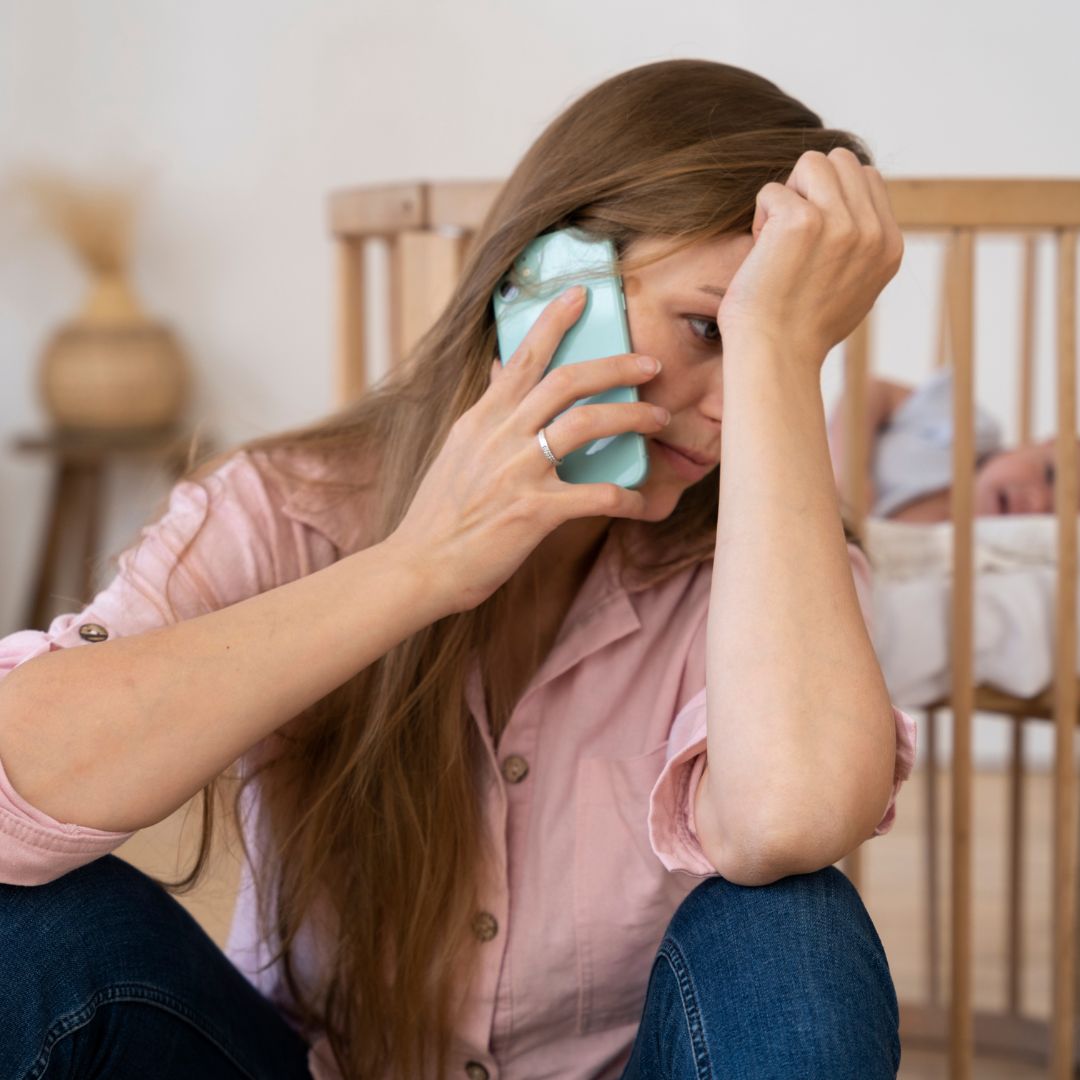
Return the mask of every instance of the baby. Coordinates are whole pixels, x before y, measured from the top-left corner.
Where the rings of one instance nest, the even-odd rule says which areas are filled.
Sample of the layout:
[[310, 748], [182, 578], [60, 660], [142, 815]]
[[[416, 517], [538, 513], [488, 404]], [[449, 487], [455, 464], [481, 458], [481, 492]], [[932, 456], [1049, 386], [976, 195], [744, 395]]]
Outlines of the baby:
[[[952, 447], [952, 369], [942, 369], [916, 388], [874, 377], [868, 379], [866, 421], [868, 426], [870, 453], [868, 504], [870, 516], [908, 522], [939, 522], [951, 519]], [[1054, 510], [1054, 437], [1032, 445], [1011, 449], [1004, 447], [999, 421], [976, 405], [974, 515], [1049, 514]], [[837, 484], [842, 484], [846, 446], [842, 398], [828, 422], [828, 438]]]

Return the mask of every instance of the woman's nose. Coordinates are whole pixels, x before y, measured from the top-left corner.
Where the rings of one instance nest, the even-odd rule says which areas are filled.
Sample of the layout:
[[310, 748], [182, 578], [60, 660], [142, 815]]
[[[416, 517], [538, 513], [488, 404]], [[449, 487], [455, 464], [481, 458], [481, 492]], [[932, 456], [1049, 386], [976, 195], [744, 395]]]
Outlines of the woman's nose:
[[718, 423], [722, 422], [723, 412], [723, 388], [722, 369], [721, 365], [716, 365], [716, 370], [710, 373], [710, 377], [703, 386], [698, 402], [698, 407], [702, 413], [710, 419]]

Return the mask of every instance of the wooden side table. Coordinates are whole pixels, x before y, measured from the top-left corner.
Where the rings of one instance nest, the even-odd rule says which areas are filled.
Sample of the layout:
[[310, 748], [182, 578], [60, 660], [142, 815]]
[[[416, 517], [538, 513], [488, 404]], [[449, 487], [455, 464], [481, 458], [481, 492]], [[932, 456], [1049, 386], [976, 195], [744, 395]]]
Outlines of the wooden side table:
[[[44, 533], [25, 610], [23, 628], [46, 630], [53, 616], [54, 590], [63, 578], [78, 582], [80, 600], [84, 603], [91, 601], [92, 576], [99, 552], [104, 471], [110, 462], [119, 459], [157, 465], [165, 469], [171, 482], [176, 482], [186, 469], [194, 430], [177, 426], [133, 432], [99, 432], [58, 429], [39, 435], [27, 434], [16, 436], [11, 446], [19, 454], [46, 454], [53, 463], [52, 487]], [[212, 440], [202, 436], [199, 451], [212, 450]]]

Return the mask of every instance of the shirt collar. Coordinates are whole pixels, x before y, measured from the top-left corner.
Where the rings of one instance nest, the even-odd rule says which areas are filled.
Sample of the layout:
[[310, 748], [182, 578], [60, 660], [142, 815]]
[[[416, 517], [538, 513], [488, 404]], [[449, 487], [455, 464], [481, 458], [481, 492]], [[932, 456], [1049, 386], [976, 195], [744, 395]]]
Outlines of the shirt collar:
[[327, 538], [343, 557], [359, 550], [371, 542], [365, 538], [363, 502], [365, 491], [333, 486], [326, 481], [357, 482], [365, 478], [358, 475], [358, 465], [353, 457], [346, 461], [323, 453], [321, 456], [291, 457], [288, 463], [288, 474], [270, 463], [282, 481], [281, 511], [290, 519], [309, 526]]
[[287, 496], [282, 507], [283, 511], [290, 519], [309, 526], [324, 535], [343, 556], [356, 552], [364, 546], [363, 532], [359, 515], [354, 512], [358, 496], [354, 493], [332, 495], [312, 489], [298, 489]]
[[[630, 568], [623, 568], [615, 526], [610, 529], [588, 574], [567, 612], [554, 645], [538, 671], [532, 685], [537, 686], [554, 678], [586, 656], [640, 628], [641, 623], [631, 595], [649, 587], [649, 582]], [[363, 491], [300, 483], [294, 479], [285, 489], [282, 508], [285, 515], [318, 531], [334, 545], [342, 557], [357, 551], [370, 542], [363, 526]], [[290, 471], [313, 480], [357, 479], [357, 468], [354, 460], [343, 462], [325, 455], [320, 459], [309, 458], [290, 461]]]

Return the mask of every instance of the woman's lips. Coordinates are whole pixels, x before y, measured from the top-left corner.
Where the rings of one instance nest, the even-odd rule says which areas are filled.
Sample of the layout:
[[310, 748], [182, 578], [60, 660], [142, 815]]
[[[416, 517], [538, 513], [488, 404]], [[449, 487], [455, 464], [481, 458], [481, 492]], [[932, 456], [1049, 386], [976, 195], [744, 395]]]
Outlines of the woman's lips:
[[698, 479], [707, 473], [716, 463], [710, 460], [695, 460], [684, 453], [658, 439], [653, 440], [661, 449], [665, 458], [677, 473], [685, 478]]
[[696, 464], [705, 466], [709, 466], [715, 463], [710, 458], [705, 455], [686, 449], [676, 445], [664, 442], [664, 445], [680, 454]]

